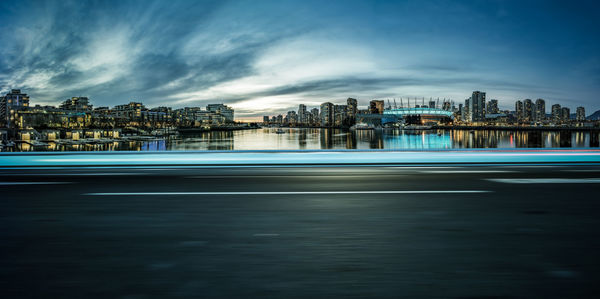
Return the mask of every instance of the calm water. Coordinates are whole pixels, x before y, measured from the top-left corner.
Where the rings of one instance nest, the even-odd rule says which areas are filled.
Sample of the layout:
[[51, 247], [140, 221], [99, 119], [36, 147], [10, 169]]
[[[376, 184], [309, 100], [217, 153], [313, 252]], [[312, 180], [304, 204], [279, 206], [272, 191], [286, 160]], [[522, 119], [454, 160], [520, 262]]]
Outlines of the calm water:
[[195, 135], [184, 135], [176, 137], [162, 138], [149, 141], [130, 141], [99, 144], [63, 145], [51, 143], [49, 147], [34, 147], [28, 144], [18, 144], [15, 151], [78, 151], [119, 150], [154, 151], [175, 150], [292, 150], [305, 149], [440, 149], [473, 148], [522, 148], [599, 147], [599, 133], [582, 132], [524, 131], [484, 131], [448, 130], [409, 131], [395, 130], [373, 131], [359, 131], [353, 132], [337, 129], [328, 129], [284, 128], [284, 134], [277, 134], [274, 128], [228, 132], [208, 132]]

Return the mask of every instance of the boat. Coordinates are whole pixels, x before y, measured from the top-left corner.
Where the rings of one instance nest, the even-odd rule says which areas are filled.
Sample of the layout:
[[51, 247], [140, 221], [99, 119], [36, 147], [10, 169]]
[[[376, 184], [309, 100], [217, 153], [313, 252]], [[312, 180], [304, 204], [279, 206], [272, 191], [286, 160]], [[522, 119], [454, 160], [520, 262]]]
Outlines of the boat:
[[277, 130], [276, 129], [276, 134], [283, 134], [286, 132], [280, 128]]
[[351, 126], [350, 129], [351, 131], [360, 130], [374, 130], [376, 129], [375, 126], [367, 124], [361, 123]]

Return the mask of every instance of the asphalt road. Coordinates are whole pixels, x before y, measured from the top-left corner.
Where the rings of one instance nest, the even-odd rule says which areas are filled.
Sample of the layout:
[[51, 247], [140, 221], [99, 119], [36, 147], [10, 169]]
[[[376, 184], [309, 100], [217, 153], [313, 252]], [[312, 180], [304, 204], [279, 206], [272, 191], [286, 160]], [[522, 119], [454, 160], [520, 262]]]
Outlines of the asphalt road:
[[282, 167], [180, 168], [176, 167], [130, 168], [80, 168], [0, 169], [0, 287], [3, 298], [46, 297], [68, 298], [237, 297], [338, 297], [541, 298], [600, 297], [600, 166], [529, 166], [427, 167]]

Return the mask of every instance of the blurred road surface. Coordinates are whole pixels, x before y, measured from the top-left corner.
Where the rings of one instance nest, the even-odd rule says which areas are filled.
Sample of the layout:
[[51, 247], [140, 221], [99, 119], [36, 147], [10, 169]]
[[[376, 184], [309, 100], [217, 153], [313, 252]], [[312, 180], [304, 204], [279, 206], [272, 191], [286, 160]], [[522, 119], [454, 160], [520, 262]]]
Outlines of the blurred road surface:
[[314, 297], [501, 298], [539, 298], [598, 297], [600, 293], [600, 167], [592, 165], [547, 165], [495, 166], [338, 167], [229, 167], [20, 168], [0, 168], [0, 285], [4, 298], [44, 297], [87, 298], [221, 297], [228, 298], [261, 297], [298, 298]]

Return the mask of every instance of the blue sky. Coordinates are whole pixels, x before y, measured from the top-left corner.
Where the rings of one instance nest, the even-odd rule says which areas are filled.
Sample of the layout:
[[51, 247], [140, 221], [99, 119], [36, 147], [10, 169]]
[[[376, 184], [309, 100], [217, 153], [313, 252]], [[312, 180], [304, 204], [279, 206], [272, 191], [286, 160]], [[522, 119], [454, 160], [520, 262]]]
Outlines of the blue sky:
[[474, 90], [486, 91], [488, 99], [497, 98], [504, 109], [514, 109], [514, 100], [545, 98], [548, 106], [557, 103], [575, 108], [581, 104], [590, 113], [600, 108], [600, 6], [593, 1], [242, 1], [172, 1], [1, 1], [0, 9], [0, 89], [21, 88], [31, 96], [33, 103], [56, 104], [71, 96], [89, 96], [95, 106], [111, 106], [137, 100], [150, 107], [165, 105], [174, 107], [197, 106], [220, 102], [234, 106], [237, 117], [246, 118], [295, 110], [300, 102], [314, 107], [325, 101], [340, 102], [355, 96], [364, 107], [370, 99], [390, 99], [404, 97], [449, 98], [457, 102], [462, 101]]

